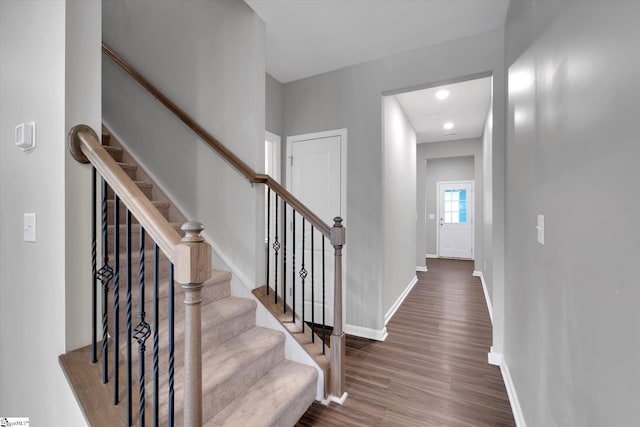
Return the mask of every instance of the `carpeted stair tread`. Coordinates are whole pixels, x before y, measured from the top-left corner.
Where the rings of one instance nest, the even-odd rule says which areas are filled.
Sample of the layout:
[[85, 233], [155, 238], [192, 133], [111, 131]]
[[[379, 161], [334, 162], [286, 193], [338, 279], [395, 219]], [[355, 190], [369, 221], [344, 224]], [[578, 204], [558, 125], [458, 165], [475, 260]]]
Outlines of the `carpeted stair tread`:
[[316, 384], [318, 374], [315, 368], [294, 362], [284, 360], [252, 386], [245, 394], [232, 402], [213, 418], [205, 423], [205, 427], [221, 426], [288, 427], [293, 426], [314, 401]]

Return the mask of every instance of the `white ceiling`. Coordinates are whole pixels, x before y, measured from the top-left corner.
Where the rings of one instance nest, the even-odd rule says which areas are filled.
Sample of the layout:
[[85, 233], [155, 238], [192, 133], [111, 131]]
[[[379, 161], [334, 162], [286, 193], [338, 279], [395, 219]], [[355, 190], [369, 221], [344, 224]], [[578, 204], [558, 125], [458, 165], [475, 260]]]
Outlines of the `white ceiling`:
[[267, 71], [280, 82], [285, 83], [325, 72], [376, 59], [392, 54], [501, 27], [504, 22], [509, 0], [245, 0], [266, 23]]
[[[491, 77], [478, 79], [395, 95], [416, 131], [418, 143], [464, 139], [481, 137], [490, 104], [491, 92]], [[444, 88], [450, 92], [449, 96], [443, 100], [438, 100], [435, 93]], [[442, 125], [447, 122], [452, 122], [455, 126], [450, 130], [445, 130]]]

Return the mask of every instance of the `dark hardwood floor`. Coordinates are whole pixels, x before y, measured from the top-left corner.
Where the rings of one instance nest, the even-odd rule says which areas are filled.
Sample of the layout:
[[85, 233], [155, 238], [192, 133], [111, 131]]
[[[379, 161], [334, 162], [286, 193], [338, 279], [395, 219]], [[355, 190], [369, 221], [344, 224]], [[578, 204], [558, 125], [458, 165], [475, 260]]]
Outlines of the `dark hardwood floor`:
[[473, 263], [468, 261], [428, 259], [428, 272], [418, 272], [418, 282], [387, 326], [389, 335], [385, 343], [347, 336], [346, 375], [348, 398], [343, 406], [332, 404], [328, 407], [315, 402], [297, 425], [302, 426], [515, 426], [505, 387], [498, 367], [487, 364], [487, 356], [491, 343], [491, 324], [479, 278], [472, 276]]

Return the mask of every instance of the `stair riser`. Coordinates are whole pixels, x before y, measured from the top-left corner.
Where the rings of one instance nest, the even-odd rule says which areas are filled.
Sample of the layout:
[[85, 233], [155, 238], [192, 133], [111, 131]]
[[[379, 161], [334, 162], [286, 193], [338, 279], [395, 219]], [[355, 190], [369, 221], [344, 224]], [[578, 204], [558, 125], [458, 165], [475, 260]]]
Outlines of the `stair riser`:
[[[216, 414], [232, 401], [239, 396], [253, 384], [284, 359], [284, 341], [278, 345], [263, 354], [251, 364], [238, 371], [227, 380], [217, 385], [211, 389], [203, 391], [203, 419], [207, 420]], [[182, 417], [182, 408], [180, 408], [180, 417]], [[203, 376], [208, 373], [203, 372]]]
[[[202, 346], [203, 352], [212, 347], [220, 344], [242, 333], [255, 326], [255, 310], [249, 312], [223, 323], [215, 328], [211, 328], [202, 331]], [[168, 344], [167, 337], [159, 336], [159, 372], [163, 373], [167, 373], [169, 364], [168, 355]], [[184, 336], [182, 331], [176, 331], [175, 339], [174, 366], [180, 366], [184, 364]], [[147, 342], [147, 350], [145, 354], [145, 376], [150, 379], [153, 374], [153, 335], [151, 335]], [[134, 339], [134, 348], [136, 352], [132, 354], [132, 363], [137, 367], [139, 356], [137, 343]], [[121, 357], [124, 357], [126, 349], [126, 342], [121, 337]], [[181, 311], [176, 306], [176, 317], [179, 313], [182, 316], [184, 312], [184, 304], [181, 304]], [[138, 369], [135, 373], [136, 381], [138, 378]]]
[[129, 177], [130, 178], [135, 181], [137, 178], [137, 166], [125, 164], [120, 164], [121, 167]]
[[[225, 324], [224, 328], [217, 327], [210, 330], [203, 330], [202, 346], [205, 350], [209, 347], [220, 343], [247, 330], [255, 325], [255, 309], [243, 316], [239, 316], [233, 319], [233, 324]], [[204, 304], [211, 303], [230, 295], [230, 283], [227, 281], [203, 287], [201, 295]], [[119, 334], [126, 333], [126, 284], [121, 283], [119, 295]], [[168, 317], [168, 305], [167, 284], [165, 280], [160, 285], [159, 310], [159, 320], [164, 323]], [[148, 282], [145, 287], [145, 310], [147, 323], [151, 324], [153, 320], [153, 301], [154, 297], [153, 282]], [[175, 306], [174, 316], [177, 320], [184, 315], [184, 291], [176, 282], [174, 302]], [[137, 280], [132, 288], [132, 328], [138, 323], [139, 301], [139, 289]], [[114, 317], [113, 300], [113, 287], [111, 283], [108, 301], [108, 316], [109, 320], [108, 329], [113, 334], [113, 321]], [[176, 332], [176, 343], [182, 342], [182, 331]], [[124, 344], [124, 338], [120, 338]]]
[[[114, 204], [113, 201], [108, 201], [107, 205], [107, 220], [108, 224], [114, 224], [114, 215], [113, 208]], [[124, 225], [126, 220], [126, 206], [120, 201], [119, 216], [119, 224]], [[157, 207], [159, 211], [165, 219], [169, 220], [169, 208], [166, 206]], [[137, 224], [140, 222], [132, 215], [132, 224]]]
[[123, 151], [120, 149], [106, 145], [104, 147], [105, 149], [111, 156], [116, 162], [122, 162], [123, 156]]
[[[142, 183], [140, 183], [136, 182], [138, 187], [149, 200], [153, 200], [152, 193], [152, 187], [153, 186]], [[110, 200], [114, 198], [114, 193], [110, 186], [108, 186], [107, 191], [107, 196]]]
[[[131, 226], [131, 236], [132, 250], [136, 253], [139, 249], [140, 233], [138, 224], [136, 224]], [[119, 236], [120, 240], [119, 244], [121, 251], [126, 251], [126, 234], [125, 227], [121, 227], [120, 235]], [[114, 242], [114, 227], [109, 227], [108, 232], [108, 239], [109, 248], [113, 248]], [[150, 234], [145, 233], [145, 248], [153, 248], [154, 240], [148, 235]], [[176, 227], [179, 234], [182, 236], [183, 232], [179, 230], [179, 227]]]

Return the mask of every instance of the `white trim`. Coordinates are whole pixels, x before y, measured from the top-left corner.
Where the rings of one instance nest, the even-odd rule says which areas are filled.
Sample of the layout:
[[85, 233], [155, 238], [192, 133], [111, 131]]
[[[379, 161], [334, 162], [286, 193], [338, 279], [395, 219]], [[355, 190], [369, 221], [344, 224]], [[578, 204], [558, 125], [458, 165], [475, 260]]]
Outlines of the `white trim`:
[[429, 269], [425, 266], [416, 266], [416, 271], [419, 272], [427, 272], [428, 270]]
[[[418, 281], [417, 276], [414, 276], [411, 281], [390, 308], [385, 315], [385, 325], [387, 324], [401, 305], [407, 296]], [[426, 272], [426, 267], [425, 270]]]
[[348, 334], [364, 338], [373, 339], [373, 340], [382, 341], [386, 340], [388, 333], [386, 327], [379, 330], [358, 326], [353, 325], [345, 324], [344, 328], [344, 332]]
[[[475, 179], [472, 180], [436, 181], [436, 191], [437, 195], [436, 200], [436, 206], [437, 218], [440, 214], [440, 201], [441, 195], [440, 186], [444, 184], [470, 184], [472, 197], [467, 200], [471, 206], [471, 221], [470, 225], [471, 231], [471, 258], [467, 258], [473, 260], [475, 259], [475, 222], [476, 214], [475, 191]], [[439, 220], [436, 229], [436, 247], [438, 256], [440, 256], [440, 231]]]
[[515, 422], [517, 427], [526, 427], [526, 424], [515, 386], [506, 361], [501, 353], [493, 353], [489, 353], [489, 363], [495, 365], [499, 366], [503, 379], [510, 403]]
[[483, 272], [481, 271], [474, 270], [472, 275], [480, 278], [483, 289], [485, 299], [487, 307], [489, 312], [490, 318], [492, 324], [493, 326], [493, 309], [492, 304], [486, 283], [483, 274]]
[[425, 258], [430, 259], [436, 259], [440, 257], [436, 254], [425, 254]]
[[[274, 166], [272, 176], [279, 184], [281, 181], [281, 137], [268, 131], [265, 131], [265, 141], [271, 144], [272, 148], [272, 165]], [[267, 173], [266, 169], [264, 173]]]
[[323, 399], [319, 400], [321, 404], [327, 406], [332, 402], [339, 404], [339, 405], [343, 405], [346, 400], [348, 396], [348, 392], [344, 392], [342, 396], [338, 397], [333, 395], [329, 395], [326, 399]]
[[[295, 142], [331, 137], [332, 136], [340, 136], [341, 145], [341, 162], [340, 166], [341, 180], [340, 178], [341, 188], [340, 215], [343, 220], [343, 226], [348, 229], [347, 212], [347, 145], [348, 135], [347, 128], [346, 128], [289, 136], [286, 137], [286, 158], [285, 162], [286, 180], [286, 189], [291, 192], [291, 163], [287, 160], [291, 157], [292, 145]], [[348, 245], [343, 249], [342, 260], [342, 281], [343, 285], [342, 290], [342, 304], [343, 318], [346, 317], [347, 274], [348, 266]], [[328, 225], [333, 227], [333, 222], [329, 222]], [[385, 334], [383, 340], [386, 338], [386, 329]]]

